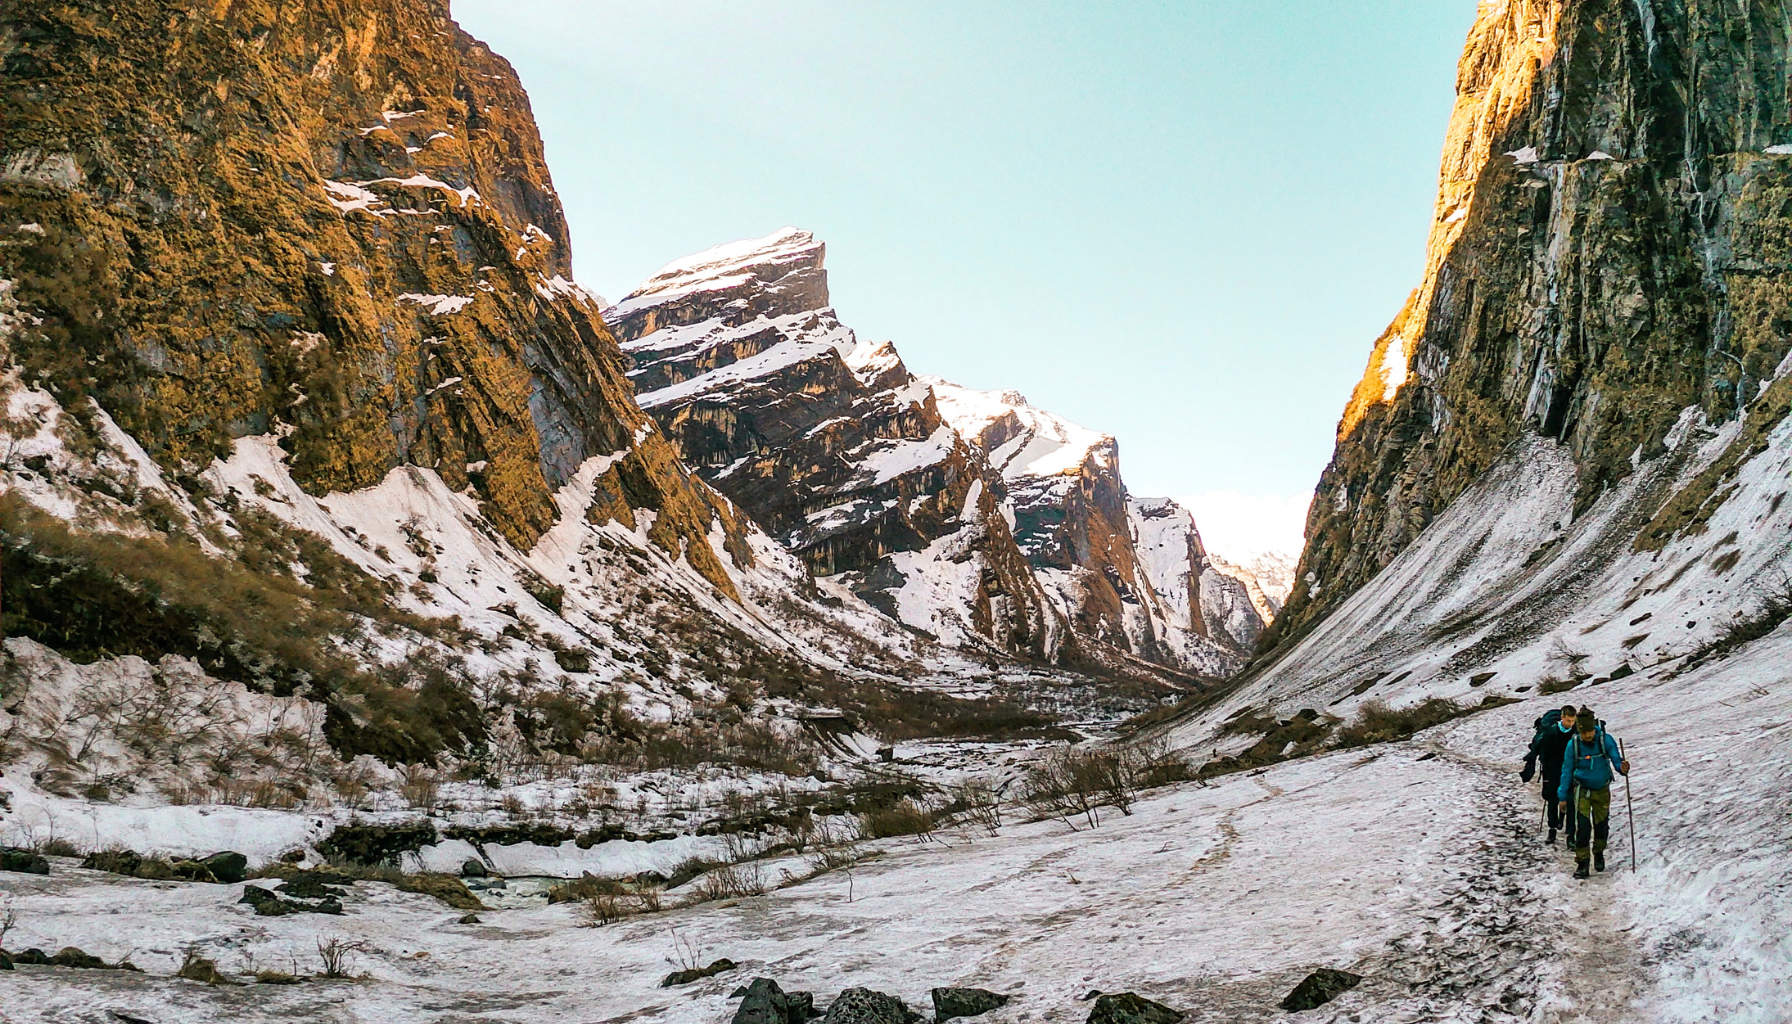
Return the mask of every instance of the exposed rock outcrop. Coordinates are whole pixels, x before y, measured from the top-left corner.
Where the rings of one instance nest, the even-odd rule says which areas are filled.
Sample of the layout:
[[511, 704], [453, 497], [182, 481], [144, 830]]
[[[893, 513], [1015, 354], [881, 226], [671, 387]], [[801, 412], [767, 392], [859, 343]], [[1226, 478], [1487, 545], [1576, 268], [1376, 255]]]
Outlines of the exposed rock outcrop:
[[971, 390], [936, 377], [925, 377], [947, 421], [984, 452], [1003, 480], [1005, 505], [1018, 542], [1050, 595], [1080, 634], [1148, 659], [1206, 675], [1225, 676], [1238, 667], [1264, 627], [1268, 602], [1254, 602], [1247, 583], [1208, 558], [1191, 514], [1168, 498], [1131, 498], [1122, 480], [1117, 440], [1030, 405], [1020, 393]]
[[[1789, 349], [1786, 196], [1792, 189], [1792, 99], [1783, 87], [1789, 71], [1783, 12], [1769, 5], [1693, 2], [1670, 7], [1606, 0], [1514, 0], [1483, 4], [1460, 64], [1456, 110], [1450, 126], [1424, 280], [1375, 348], [1340, 424], [1337, 448], [1312, 505], [1299, 581], [1274, 634], [1281, 639], [1308, 627], [1385, 567], [1522, 436], [1529, 433], [1558, 442], [1572, 459], [1577, 481], [1563, 528], [1649, 461], [1664, 457], [1685, 408], [1716, 424], [1745, 416], [1777, 421], [1769, 386]], [[1722, 487], [1695, 484], [1688, 500], [1668, 499], [1663, 519], [1643, 530], [1639, 544], [1657, 546], [1710, 513]], [[1760, 449], [1766, 423], [1736, 453]]]
[[653, 542], [685, 558], [723, 592], [734, 587], [707, 538], [719, 526], [736, 559], [750, 560], [736, 517], [685, 472], [633, 403], [595, 299], [571, 283], [568, 234], [527, 99], [511, 66], [446, 18], [446, 5], [414, 0], [221, 5], [199, 13], [175, 0], [11, 5], [0, 18], [5, 65], [0, 140], [0, 270], [33, 320], [11, 342], [27, 383], [41, 384], [72, 410], [90, 396], [169, 474], [195, 475], [244, 435], [277, 433], [296, 481], [314, 496], [369, 487], [400, 465], [426, 467], [477, 501], [480, 513], [516, 547], [529, 549], [560, 516], [553, 497], [591, 457], [621, 453], [597, 484], [589, 512], [596, 522], [651, 509]]
[[823, 244], [806, 232], [787, 228], [768, 237], [724, 245], [670, 264], [605, 313], [628, 356], [639, 401], [678, 447], [681, 457], [833, 585], [846, 588], [904, 624], [956, 644], [981, 636], [1001, 650], [1047, 657], [1061, 656], [1067, 633], [1035, 581], [1002, 516], [996, 478], [978, 452], [942, 420], [931, 390], [909, 372], [890, 343], [860, 342], [829, 307]]

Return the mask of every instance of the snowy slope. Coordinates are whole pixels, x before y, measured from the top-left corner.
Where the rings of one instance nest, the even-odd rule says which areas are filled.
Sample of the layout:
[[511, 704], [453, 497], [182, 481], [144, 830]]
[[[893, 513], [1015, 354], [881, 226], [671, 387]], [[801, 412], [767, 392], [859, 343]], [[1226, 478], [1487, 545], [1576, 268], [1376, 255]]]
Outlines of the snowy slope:
[[[1290, 712], [1309, 706], [1345, 717], [1366, 700], [1404, 703], [1425, 696], [1463, 697], [1534, 692], [1543, 682], [1599, 679], [1673, 662], [1708, 648], [1787, 591], [1792, 574], [1792, 504], [1784, 500], [1792, 457], [1792, 418], [1768, 431], [1762, 451], [1742, 463], [1703, 528], [1678, 534], [1658, 552], [1637, 547], [1638, 533], [1671, 496], [1688, 486], [1743, 435], [1748, 419], [1710, 428], [1697, 409], [1687, 409], [1663, 457], [1645, 463], [1576, 519], [1572, 513], [1577, 479], [1572, 461], [1558, 442], [1533, 436], [1521, 440], [1384, 571], [1203, 717], [1203, 724], [1250, 705]], [[1322, 590], [1327, 581], [1314, 577], [1308, 586]], [[1772, 406], [1763, 402], [1757, 415], [1772, 415]]]

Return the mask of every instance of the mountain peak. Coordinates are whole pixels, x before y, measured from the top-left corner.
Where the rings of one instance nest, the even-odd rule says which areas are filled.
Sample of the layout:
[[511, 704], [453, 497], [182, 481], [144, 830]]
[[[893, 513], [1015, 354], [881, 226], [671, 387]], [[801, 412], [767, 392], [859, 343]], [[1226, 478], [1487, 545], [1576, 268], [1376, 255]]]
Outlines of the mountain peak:
[[[697, 293], [721, 292], [736, 289], [755, 280], [768, 285], [792, 273], [807, 269], [821, 272], [826, 246], [809, 231], [787, 226], [766, 236], [727, 243], [669, 262], [615, 306], [609, 314], [612, 319], [624, 317], [645, 306], [660, 304]], [[824, 286], [821, 305], [826, 305]]]

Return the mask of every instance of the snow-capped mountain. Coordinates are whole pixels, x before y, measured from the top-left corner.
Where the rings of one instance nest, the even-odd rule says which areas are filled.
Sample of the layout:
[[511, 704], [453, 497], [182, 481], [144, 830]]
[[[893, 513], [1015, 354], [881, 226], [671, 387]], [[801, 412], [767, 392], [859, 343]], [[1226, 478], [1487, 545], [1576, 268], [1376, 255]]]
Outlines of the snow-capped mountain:
[[806, 232], [788, 229], [763, 238], [721, 246], [670, 264], [605, 313], [629, 360], [638, 400], [701, 476], [755, 518], [824, 580], [826, 590], [854, 594], [910, 628], [955, 645], [986, 641], [996, 650], [1056, 659], [1069, 636], [1014, 544], [986, 463], [941, 417], [929, 388], [913, 378], [890, 343], [860, 342], [829, 307], [823, 244]]
[[[806, 561], [828, 591], [857, 596], [904, 624], [955, 645], [984, 640], [1002, 649], [1072, 661], [1108, 650], [1206, 676], [1223, 676], [1239, 666], [1268, 615], [1268, 603], [1206, 560], [1188, 514], [1171, 506], [1131, 503], [1120, 478], [1116, 441], [1033, 408], [1017, 396], [975, 392], [909, 372], [891, 342], [861, 342], [828, 305], [824, 245], [807, 232], [787, 228], [768, 237], [727, 244], [671, 263], [605, 313], [627, 356], [640, 403], [676, 443], [685, 462]], [[1150, 563], [1134, 547], [1139, 533], [1165, 529]]]
[[946, 420], [979, 447], [1002, 478], [1016, 539], [1058, 607], [1079, 631], [1147, 657], [1214, 675], [1228, 675], [1249, 651], [1274, 611], [1241, 572], [1228, 573], [1208, 557], [1191, 514], [1168, 498], [1135, 499], [1127, 493], [1120, 471], [1118, 443], [1112, 436], [1089, 430], [1034, 406], [1016, 391], [974, 391], [936, 377], [925, 377]]

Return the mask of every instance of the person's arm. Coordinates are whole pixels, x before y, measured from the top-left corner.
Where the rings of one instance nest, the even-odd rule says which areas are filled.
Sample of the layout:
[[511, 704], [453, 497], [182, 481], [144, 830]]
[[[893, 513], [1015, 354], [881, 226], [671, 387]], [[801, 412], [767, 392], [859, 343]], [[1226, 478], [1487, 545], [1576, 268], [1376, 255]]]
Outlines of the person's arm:
[[1608, 749], [1608, 755], [1613, 765], [1615, 765], [1619, 774], [1627, 776], [1629, 772], [1629, 762], [1624, 757], [1620, 746], [1617, 740], [1608, 734], [1606, 738]]

